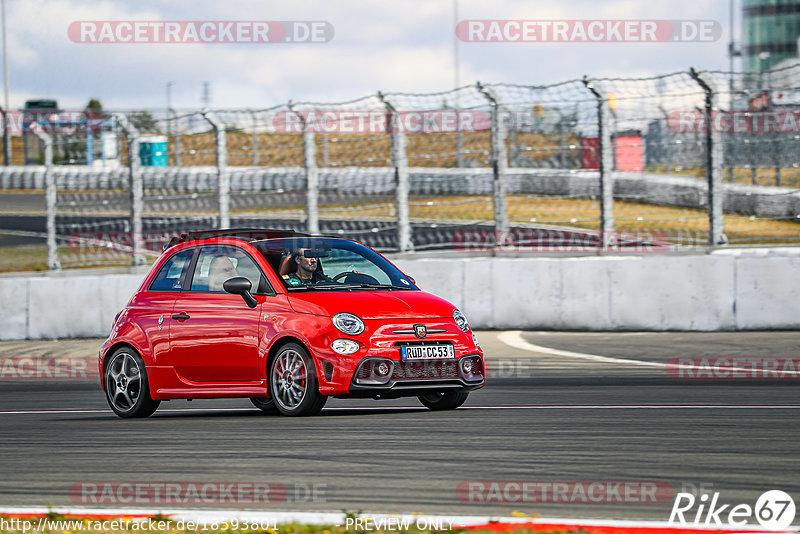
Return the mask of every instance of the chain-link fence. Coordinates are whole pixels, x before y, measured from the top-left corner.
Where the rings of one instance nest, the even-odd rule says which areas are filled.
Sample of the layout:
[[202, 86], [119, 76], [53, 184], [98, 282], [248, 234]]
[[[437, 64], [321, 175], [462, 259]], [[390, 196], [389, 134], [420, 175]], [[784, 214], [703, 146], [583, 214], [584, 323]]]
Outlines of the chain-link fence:
[[592, 253], [607, 251], [649, 252], [696, 246], [761, 243], [799, 244], [800, 232], [800, 67], [760, 75], [689, 71], [638, 79], [585, 78], [546, 86], [479, 83], [446, 92], [423, 94], [379, 93], [343, 103], [292, 102], [262, 110], [225, 110], [159, 113], [104, 113], [75, 118], [38, 117], [23, 125], [22, 143], [11, 137], [12, 163], [20, 163], [18, 151], [22, 145], [25, 165], [0, 168], [0, 189], [46, 189], [46, 202], [37, 225], [49, 236], [50, 268], [142, 262], [175, 232], [212, 228], [279, 228], [353, 237], [383, 251], [448, 250], [481, 253], [515, 252]]

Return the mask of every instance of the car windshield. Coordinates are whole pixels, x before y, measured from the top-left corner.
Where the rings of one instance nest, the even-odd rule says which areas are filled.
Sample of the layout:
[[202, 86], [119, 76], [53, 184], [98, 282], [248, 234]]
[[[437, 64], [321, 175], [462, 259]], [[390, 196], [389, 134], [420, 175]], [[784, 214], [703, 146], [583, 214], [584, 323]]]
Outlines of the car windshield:
[[286, 290], [293, 291], [381, 290], [418, 290], [414, 283], [382, 256], [371, 249], [357, 242], [341, 239], [304, 237], [296, 238], [274, 239], [252, 243], [279, 276]]

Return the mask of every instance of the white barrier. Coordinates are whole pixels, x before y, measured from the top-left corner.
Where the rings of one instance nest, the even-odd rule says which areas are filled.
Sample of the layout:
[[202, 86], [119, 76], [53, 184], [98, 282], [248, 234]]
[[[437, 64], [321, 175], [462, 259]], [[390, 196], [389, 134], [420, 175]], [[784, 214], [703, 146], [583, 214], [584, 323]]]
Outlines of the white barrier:
[[[720, 250], [709, 254], [576, 257], [397, 259], [394, 263], [415, 279], [422, 289], [444, 297], [462, 309], [475, 329], [634, 330], [695, 330], [699, 331], [749, 329], [800, 328], [800, 249], [774, 249]], [[143, 273], [119, 275], [68, 275], [0, 278], [0, 340], [106, 336], [114, 317], [141, 282]]]

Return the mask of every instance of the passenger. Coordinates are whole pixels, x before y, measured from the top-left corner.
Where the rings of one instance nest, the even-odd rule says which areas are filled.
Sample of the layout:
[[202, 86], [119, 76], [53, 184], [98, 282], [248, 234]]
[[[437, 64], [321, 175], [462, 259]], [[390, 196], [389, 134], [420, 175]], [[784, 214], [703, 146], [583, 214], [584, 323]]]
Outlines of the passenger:
[[238, 276], [238, 273], [232, 261], [227, 256], [221, 255], [215, 257], [212, 261], [209, 270], [209, 291], [224, 291], [223, 283], [231, 278]]

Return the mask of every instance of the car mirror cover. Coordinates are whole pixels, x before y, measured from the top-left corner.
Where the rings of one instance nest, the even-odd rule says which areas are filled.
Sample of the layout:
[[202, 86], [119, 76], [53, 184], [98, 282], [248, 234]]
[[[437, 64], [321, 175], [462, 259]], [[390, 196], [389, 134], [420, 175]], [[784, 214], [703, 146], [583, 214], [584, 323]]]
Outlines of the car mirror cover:
[[244, 277], [238, 276], [239, 277], [234, 277], [227, 280], [223, 283], [223, 288], [226, 292], [236, 294], [242, 294], [245, 292], [249, 292], [252, 288], [252, 284], [248, 279]]

